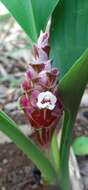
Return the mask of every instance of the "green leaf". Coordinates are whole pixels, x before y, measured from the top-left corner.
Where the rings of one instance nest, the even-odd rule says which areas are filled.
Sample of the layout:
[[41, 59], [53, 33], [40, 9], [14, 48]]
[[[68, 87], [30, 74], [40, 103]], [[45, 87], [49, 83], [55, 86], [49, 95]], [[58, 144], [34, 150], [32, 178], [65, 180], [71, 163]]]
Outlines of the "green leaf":
[[72, 142], [72, 136], [74, 125], [75, 120], [78, 108], [86, 85], [88, 81], [88, 48], [82, 55], [73, 65], [71, 68], [65, 75], [60, 82], [59, 86], [59, 90], [64, 104], [65, 110], [64, 124], [63, 125], [61, 142], [60, 151], [60, 164], [62, 176], [63, 184], [63, 190], [66, 186], [68, 190], [70, 189], [69, 176], [68, 164], [70, 147]]
[[33, 143], [30, 139], [31, 138], [27, 138], [18, 128], [13, 120], [7, 116], [4, 112], [0, 111], [0, 130], [5, 133], [8, 137], [12, 139], [15, 144], [27, 155], [29, 159], [30, 159], [35, 163], [42, 173], [45, 179], [47, 179], [49, 183], [54, 183], [54, 182], [56, 183], [57, 182], [57, 178], [55, 170], [48, 159], [46, 157], [42, 151], [40, 151], [40, 149], [34, 144]]
[[64, 104], [65, 112], [64, 122], [62, 132], [60, 151], [60, 169], [62, 182], [63, 186], [63, 190], [67, 189], [70, 190], [71, 188], [70, 184], [69, 171], [69, 158], [70, 148], [72, 141], [72, 134], [75, 120], [78, 108], [79, 105], [86, 85], [88, 81], [88, 33], [87, 35], [88, 27], [88, 18], [87, 20], [88, 12], [88, 4], [87, 0], [73, 0], [75, 1], [67, 0], [61, 0], [57, 7], [56, 8], [52, 17], [51, 34], [51, 56], [53, 60], [55, 65], [59, 68], [60, 72], [61, 78], [59, 86], [59, 91], [61, 95], [62, 100]]
[[84, 137], [86, 136], [82, 137], [78, 137], [74, 142], [73, 145], [73, 149], [76, 155], [88, 155], [88, 137]]
[[74, 63], [81, 55], [86, 48], [88, 48], [88, 0], [60, 0], [60, 1], [56, 8], [52, 17], [51, 34], [51, 55], [54, 61], [54, 63], [59, 69], [61, 74], [60, 75], [62, 78]]
[[1, 0], [1, 1], [8, 9], [15, 18], [16, 20], [20, 25], [33, 41], [36, 41], [38, 36], [40, 32], [40, 30], [45, 30], [45, 28], [49, 18], [54, 10], [56, 6], [59, 1], [60, 0], [43, 0], [45, 1], [39, 0]]
[[82, 55], [73, 65], [71, 68], [62, 79], [60, 82], [59, 88], [64, 104], [66, 109], [69, 109], [72, 113], [73, 115], [77, 113], [77, 110], [80, 103], [81, 99], [82, 96], [86, 85], [88, 81], [88, 48]]
[[[82, 96], [86, 85], [88, 81], [88, 48], [79, 59], [75, 62], [71, 68], [65, 75], [60, 82], [59, 89], [64, 105], [65, 109], [65, 114], [63, 127], [62, 132], [61, 145], [60, 149], [61, 161], [61, 166], [64, 176], [64, 171], [67, 172], [68, 163], [69, 153], [70, 148], [72, 141], [72, 134], [75, 120], [77, 112], [81, 99]], [[65, 154], [65, 158], [64, 156]]]

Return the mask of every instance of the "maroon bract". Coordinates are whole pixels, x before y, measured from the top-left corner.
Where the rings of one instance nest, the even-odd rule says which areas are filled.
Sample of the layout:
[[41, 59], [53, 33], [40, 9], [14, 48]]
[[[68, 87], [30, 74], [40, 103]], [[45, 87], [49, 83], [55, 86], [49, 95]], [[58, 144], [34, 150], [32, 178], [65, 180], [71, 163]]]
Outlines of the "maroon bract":
[[36, 134], [37, 140], [41, 145], [46, 146], [49, 144], [51, 138], [52, 132], [55, 129], [58, 122], [62, 114], [63, 110], [63, 105], [60, 99], [57, 86], [58, 81], [59, 71], [55, 68], [52, 67], [52, 62], [49, 58], [49, 50], [50, 48], [48, 43], [49, 37], [48, 33], [44, 33], [42, 34], [41, 34], [36, 45], [34, 45], [34, 53], [35, 55], [32, 62], [27, 69], [26, 75], [26, 79], [22, 82], [21, 86], [24, 92], [20, 99], [20, 103], [21, 107], [26, 115], [31, 124], [31, 125], [34, 129]]

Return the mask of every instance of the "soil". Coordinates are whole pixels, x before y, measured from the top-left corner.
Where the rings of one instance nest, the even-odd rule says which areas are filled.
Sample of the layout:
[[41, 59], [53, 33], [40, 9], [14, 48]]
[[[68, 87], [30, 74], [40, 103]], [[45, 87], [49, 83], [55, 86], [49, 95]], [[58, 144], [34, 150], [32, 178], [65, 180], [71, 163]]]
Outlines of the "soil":
[[48, 187], [43, 185], [40, 172], [39, 171], [32, 163], [13, 143], [9, 143], [8, 145], [7, 143], [3, 145], [0, 145], [0, 190], [34, 190], [32, 189], [41, 190], [56, 190], [56, 187]]

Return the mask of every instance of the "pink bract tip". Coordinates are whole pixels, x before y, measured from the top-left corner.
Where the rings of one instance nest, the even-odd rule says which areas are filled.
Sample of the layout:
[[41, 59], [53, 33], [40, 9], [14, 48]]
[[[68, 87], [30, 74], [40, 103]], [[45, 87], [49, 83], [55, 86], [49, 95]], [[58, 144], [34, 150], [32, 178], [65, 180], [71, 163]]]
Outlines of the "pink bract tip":
[[24, 80], [21, 85], [23, 90], [26, 91], [30, 90], [31, 86], [31, 84], [26, 80]]
[[32, 79], [36, 77], [36, 73], [32, 66], [30, 64], [29, 67], [26, 73], [28, 79], [32, 80]]
[[22, 96], [20, 99], [20, 105], [24, 108], [29, 106], [29, 98], [25, 96]]

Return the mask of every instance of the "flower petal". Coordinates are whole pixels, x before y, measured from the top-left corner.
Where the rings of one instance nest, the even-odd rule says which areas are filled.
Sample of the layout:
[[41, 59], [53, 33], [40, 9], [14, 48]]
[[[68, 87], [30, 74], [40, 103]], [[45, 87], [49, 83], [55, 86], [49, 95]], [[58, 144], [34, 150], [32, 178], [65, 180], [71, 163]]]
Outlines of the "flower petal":
[[47, 92], [41, 92], [38, 96], [38, 100], [37, 105], [39, 109], [44, 109], [45, 108], [51, 110], [53, 110], [55, 106], [55, 104], [57, 100], [57, 99], [54, 94], [53, 94], [49, 91], [45, 91]]
[[35, 75], [33, 76], [37, 77], [37, 73], [41, 72], [44, 68], [46, 66], [42, 63], [37, 63], [37, 62], [33, 64], [30, 64], [33, 69], [34, 69], [35, 73]]
[[23, 97], [22, 95], [19, 101], [20, 101], [20, 104], [22, 107], [23, 108], [29, 107], [29, 99], [25, 94]]
[[32, 105], [32, 106], [36, 108], [37, 106], [37, 102], [38, 96], [40, 93], [40, 91], [39, 91], [35, 89], [34, 89], [31, 94], [30, 100]]
[[60, 73], [57, 68], [52, 68], [51, 73], [53, 76], [58, 76]]
[[46, 60], [48, 61], [44, 62], [44, 70], [48, 71], [49, 73], [51, 71], [51, 67], [52, 61], [50, 60]]
[[34, 45], [35, 58], [35, 62], [39, 63], [43, 63], [44, 61], [48, 60], [48, 56], [46, 52], [42, 49], [37, 47], [37, 45]]
[[48, 45], [49, 35], [46, 31], [45, 33], [41, 33], [38, 39], [38, 42], [37, 43], [39, 48], [43, 48], [47, 46]]
[[29, 81], [25, 80], [24, 80], [21, 85], [22, 89], [25, 91], [29, 91], [31, 88], [31, 83]]
[[37, 76], [37, 74], [33, 68], [31, 64], [30, 64], [26, 73], [28, 79], [31, 80]]

